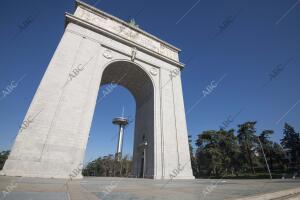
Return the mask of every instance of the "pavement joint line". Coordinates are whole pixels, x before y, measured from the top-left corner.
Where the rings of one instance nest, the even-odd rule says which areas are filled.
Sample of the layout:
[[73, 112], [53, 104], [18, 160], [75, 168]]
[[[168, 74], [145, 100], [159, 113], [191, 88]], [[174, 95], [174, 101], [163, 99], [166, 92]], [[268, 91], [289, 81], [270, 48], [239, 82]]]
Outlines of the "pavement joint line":
[[283, 197], [284, 199], [292, 195], [293, 198], [293, 196], [298, 195], [300, 194], [300, 187], [296, 188], [285, 190], [269, 193], [259, 194], [261, 195], [256, 195], [248, 197], [238, 198], [234, 200], [281, 200]]
[[290, 198], [300, 195], [300, 193], [295, 193], [297, 194], [291, 194], [276, 198], [272, 199], [275, 200], [290, 200]]
[[[276, 181], [271, 181], [267, 180], [268, 183], [272, 183], [273, 185], [261, 191], [257, 191], [257, 186], [264, 184], [266, 180], [245, 180], [225, 179], [228, 183], [218, 183], [223, 186], [215, 190], [209, 199], [244, 200], [300, 200], [300, 179], [296, 180], [288, 179], [276, 179]], [[149, 199], [153, 198], [158, 200], [165, 196], [169, 197], [172, 199], [189, 199], [191, 198], [199, 200], [198, 193], [213, 181], [220, 180], [218, 179], [197, 179], [192, 181], [188, 180], [173, 180], [174, 184], [164, 190], [160, 190], [161, 185], [168, 181], [160, 181], [149, 179], [133, 179], [122, 178], [120, 185], [113, 190], [111, 194], [113, 196], [108, 196], [103, 200], [114, 199], [124, 194], [131, 196], [142, 197], [145, 199]], [[78, 179], [68, 182], [62, 187], [60, 186], [62, 182], [51, 179], [44, 179], [49, 181], [49, 188], [43, 183], [39, 188], [38, 183], [47, 181], [39, 179], [26, 178], [19, 182], [20, 184], [15, 192], [19, 192], [19, 194], [28, 193], [27, 195], [40, 195], [44, 198], [39, 198], [39, 200], [48, 199], [48, 196], [57, 193], [64, 194], [63, 199], [68, 200], [99, 200], [103, 197], [98, 195], [107, 184], [112, 181], [116, 181], [120, 180], [120, 177], [110, 177], [106, 178], [96, 177], [94, 178]], [[13, 177], [4, 177], [0, 176], [0, 189], [5, 189], [6, 185], [12, 180], [16, 179]], [[243, 186], [231, 194], [230, 189], [236, 189], [236, 184]], [[34, 184], [33, 185], [29, 184], [31, 180]], [[56, 183], [59, 184], [58, 186], [52, 185]], [[271, 196], [269, 194], [278, 194]], [[144, 191], [149, 189], [152, 191]], [[59, 191], [57, 190], [60, 185]], [[286, 182], [287, 186], [284, 185]]]
[[69, 189], [67, 181], [65, 185], [66, 185], [66, 191], [68, 200], [71, 200]]
[[82, 199], [87, 200], [85, 199], [92, 200], [99, 200], [99, 199], [94, 193], [89, 191], [85, 188], [81, 186], [80, 181], [76, 182], [74, 182], [70, 183], [70, 187], [68, 183], [67, 184], [68, 200], [84, 200]]

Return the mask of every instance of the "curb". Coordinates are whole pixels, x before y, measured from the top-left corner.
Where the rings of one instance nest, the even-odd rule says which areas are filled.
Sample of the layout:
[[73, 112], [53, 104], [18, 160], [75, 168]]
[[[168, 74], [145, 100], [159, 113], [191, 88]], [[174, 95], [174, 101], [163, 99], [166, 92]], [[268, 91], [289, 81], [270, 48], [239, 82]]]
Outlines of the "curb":
[[250, 197], [234, 199], [237, 200], [270, 200], [274, 199], [294, 197], [294, 195], [300, 195], [300, 187], [292, 189], [290, 189], [276, 192], [264, 194], [252, 196]]

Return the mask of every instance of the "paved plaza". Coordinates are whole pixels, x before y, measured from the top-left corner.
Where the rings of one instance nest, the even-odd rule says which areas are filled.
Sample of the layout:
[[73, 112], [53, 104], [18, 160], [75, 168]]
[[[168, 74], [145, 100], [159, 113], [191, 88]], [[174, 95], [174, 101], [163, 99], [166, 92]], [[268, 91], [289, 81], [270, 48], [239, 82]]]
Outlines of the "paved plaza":
[[[235, 199], [268, 193], [291, 189], [300, 188], [300, 179], [270, 180], [236, 180], [208, 179], [186, 180], [178, 180], [168, 181], [145, 179], [113, 178], [96, 177], [94, 178], [86, 178], [79, 180], [49, 179], [32, 178], [10, 177], [1, 176], [0, 181], [1, 199], [14, 200], [72, 200], [87, 199], [94, 200], [105, 199], [110, 200], [114, 199], [133, 200], [139, 199], [146, 200], [159, 199], [174, 200], [178, 199], [183, 200], [212, 200]], [[294, 195], [290, 195], [285, 198], [278, 199], [300, 199], [300, 193]], [[5, 199], [3, 195], [6, 195]]]

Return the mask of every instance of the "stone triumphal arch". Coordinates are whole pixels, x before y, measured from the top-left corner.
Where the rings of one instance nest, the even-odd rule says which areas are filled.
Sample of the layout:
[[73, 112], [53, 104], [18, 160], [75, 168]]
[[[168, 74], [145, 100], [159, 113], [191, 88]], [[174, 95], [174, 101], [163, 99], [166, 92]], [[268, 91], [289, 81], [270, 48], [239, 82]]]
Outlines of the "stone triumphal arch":
[[179, 49], [142, 30], [132, 23], [128, 23], [77, 0], [75, 14], [66, 14], [66, 24], [65, 31], [32, 101], [24, 120], [28, 124], [21, 128], [18, 134], [9, 157], [1, 173], [6, 175], [13, 176], [68, 178], [74, 169], [78, 169], [83, 162], [91, 124], [95, 107], [100, 101], [99, 87], [104, 84], [111, 83], [117, 83], [127, 88], [134, 96], [136, 103], [136, 110], [133, 159], [133, 176], [138, 176], [141, 165], [141, 153], [139, 145], [146, 136], [148, 142], [145, 167], [145, 177], [156, 179], [189, 179], [193, 179], [190, 158], [180, 72], [183, 66], [178, 57]]

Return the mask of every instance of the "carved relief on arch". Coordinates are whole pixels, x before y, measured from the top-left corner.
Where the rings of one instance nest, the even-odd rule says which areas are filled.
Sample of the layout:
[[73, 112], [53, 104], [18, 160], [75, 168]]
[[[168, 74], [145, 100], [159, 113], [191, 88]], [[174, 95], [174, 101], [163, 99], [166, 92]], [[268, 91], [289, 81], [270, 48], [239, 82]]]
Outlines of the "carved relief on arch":
[[158, 73], [158, 69], [154, 67], [153, 66], [150, 70], [151, 75], [156, 76]]
[[112, 59], [113, 58], [112, 53], [112, 51], [108, 49], [105, 49], [103, 53], [103, 56], [108, 59]]

